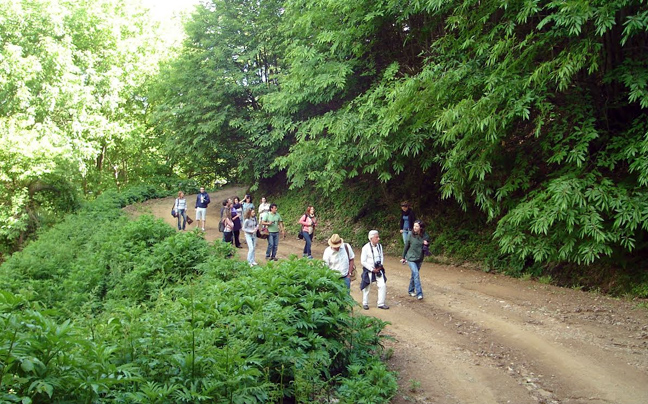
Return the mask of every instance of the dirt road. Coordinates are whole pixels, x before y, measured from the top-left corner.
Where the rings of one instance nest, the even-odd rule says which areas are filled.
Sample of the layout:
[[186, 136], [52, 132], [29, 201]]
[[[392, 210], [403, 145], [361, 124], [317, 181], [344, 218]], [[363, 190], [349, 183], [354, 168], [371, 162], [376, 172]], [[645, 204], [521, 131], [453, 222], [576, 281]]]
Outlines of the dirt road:
[[[392, 403], [476, 404], [503, 403], [587, 403], [648, 404], [648, 308], [638, 308], [636, 303], [578, 291], [509, 278], [458, 267], [423, 263], [421, 277], [425, 298], [419, 301], [407, 294], [410, 270], [398, 261], [398, 257], [386, 257], [385, 262], [388, 280], [387, 310], [377, 310], [375, 286], [371, 293], [371, 307], [368, 312], [357, 306], [358, 313], [375, 316], [391, 323], [384, 332], [395, 339], [386, 345], [390, 352], [389, 367], [399, 372], [399, 390]], [[214, 202], [208, 212], [206, 238], [210, 241], [223, 236], [217, 229], [220, 201], [229, 196], [245, 194], [242, 187], [209, 194]], [[172, 198], [147, 202], [131, 209], [141, 213], [152, 213], [175, 226], [175, 220], [168, 214]], [[279, 241], [279, 259], [294, 254], [300, 255], [304, 244], [293, 235]], [[257, 262], [264, 264], [266, 240], [259, 240], [256, 254]], [[313, 255], [320, 258], [326, 246], [323, 238], [313, 244]], [[352, 296], [361, 304], [359, 279], [352, 283]], [[243, 249], [238, 250], [241, 258], [245, 258], [247, 247], [243, 241]], [[187, 196], [191, 206], [196, 196]], [[358, 255], [362, 246], [352, 246]]]

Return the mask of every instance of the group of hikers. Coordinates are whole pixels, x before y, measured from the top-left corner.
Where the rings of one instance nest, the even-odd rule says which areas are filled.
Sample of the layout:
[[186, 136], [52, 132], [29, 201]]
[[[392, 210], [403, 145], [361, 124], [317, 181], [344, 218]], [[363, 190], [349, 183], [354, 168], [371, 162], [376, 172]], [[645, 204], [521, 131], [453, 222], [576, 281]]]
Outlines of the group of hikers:
[[[237, 248], [242, 248], [239, 231], [243, 231], [248, 248], [247, 261], [251, 267], [258, 265], [255, 258], [257, 240], [260, 238], [269, 240], [265, 254], [266, 261], [276, 261], [280, 234], [285, 237], [284, 223], [276, 204], [267, 202], [266, 198], [262, 197], [258, 208], [253, 204], [251, 195], [247, 194], [241, 202], [237, 196], [223, 201], [220, 213], [219, 229], [223, 234], [223, 241], [231, 243]], [[401, 263], [409, 265], [411, 275], [408, 290], [409, 295], [420, 300], [424, 298], [420, 279], [420, 270], [424, 257], [429, 254], [429, 237], [425, 230], [423, 222], [417, 219], [409, 203], [405, 201], [400, 204], [401, 210], [399, 228], [404, 244]], [[360, 279], [363, 309], [368, 310], [371, 286], [374, 282], [378, 288], [377, 307], [385, 310], [390, 308], [385, 302], [387, 291], [383, 249], [380, 243], [380, 234], [376, 229], [368, 232], [368, 242], [362, 247], [360, 261], [362, 272]], [[345, 242], [338, 234], [333, 234], [328, 240], [328, 246], [324, 251], [322, 259], [328, 267], [337, 272], [350, 291], [351, 280], [355, 279], [355, 255], [350, 244]], [[318, 222], [314, 206], [308, 206], [298, 221], [301, 227], [298, 237], [304, 240], [303, 258], [313, 259], [311, 248], [316, 226]], [[200, 188], [195, 205], [197, 226], [205, 231], [206, 210], [211, 201], [204, 188]], [[179, 192], [174, 207], [179, 230], [185, 230], [187, 222], [187, 204], [183, 192]]]

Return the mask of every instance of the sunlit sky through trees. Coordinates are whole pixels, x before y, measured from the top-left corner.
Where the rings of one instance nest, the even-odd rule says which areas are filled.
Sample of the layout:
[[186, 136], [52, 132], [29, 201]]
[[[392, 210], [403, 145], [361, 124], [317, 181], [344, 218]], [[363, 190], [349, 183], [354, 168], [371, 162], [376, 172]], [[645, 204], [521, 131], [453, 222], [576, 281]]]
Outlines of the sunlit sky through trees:
[[183, 34], [181, 19], [182, 15], [190, 14], [195, 6], [200, 3], [200, 0], [141, 0], [142, 4], [151, 10], [153, 17], [160, 22], [165, 29], [168, 37], [171, 41], [175, 41], [181, 38]]

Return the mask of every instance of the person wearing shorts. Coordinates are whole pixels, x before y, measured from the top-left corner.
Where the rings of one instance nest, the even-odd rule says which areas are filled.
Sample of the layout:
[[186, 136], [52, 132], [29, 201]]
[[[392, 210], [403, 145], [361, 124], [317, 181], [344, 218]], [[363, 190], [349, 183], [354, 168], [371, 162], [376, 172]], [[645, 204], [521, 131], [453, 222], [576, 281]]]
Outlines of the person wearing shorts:
[[196, 209], [196, 221], [197, 225], [201, 227], [203, 231], [205, 230], [206, 216], [206, 211], [208, 206], [210, 202], [210, 196], [205, 192], [205, 188], [201, 186], [200, 192], [197, 196], [195, 207]]

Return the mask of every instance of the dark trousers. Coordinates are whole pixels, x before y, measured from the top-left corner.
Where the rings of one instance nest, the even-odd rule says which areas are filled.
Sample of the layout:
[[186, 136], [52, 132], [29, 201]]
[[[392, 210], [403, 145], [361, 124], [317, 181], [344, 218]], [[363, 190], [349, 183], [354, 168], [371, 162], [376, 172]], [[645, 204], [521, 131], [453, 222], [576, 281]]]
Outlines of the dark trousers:
[[308, 256], [312, 256], [311, 251], [311, 247], [312, 243], [311, 236], [307, 231], [303, 231], [302, 234], [303, 234], [303, 238], [305, 242], [305, 247], [304, 245], [303, 253]]

